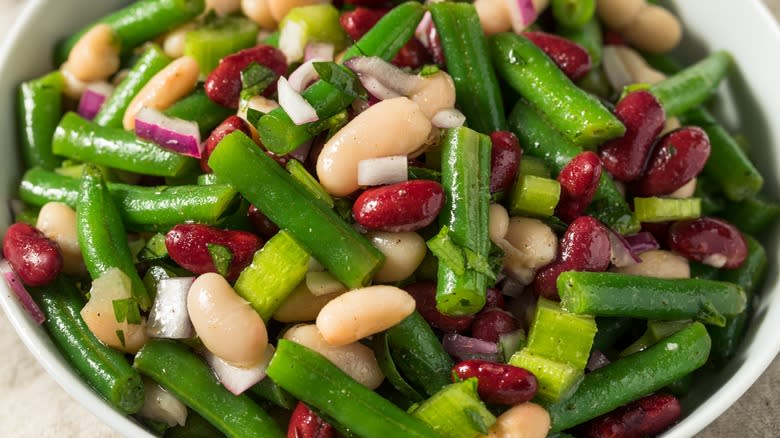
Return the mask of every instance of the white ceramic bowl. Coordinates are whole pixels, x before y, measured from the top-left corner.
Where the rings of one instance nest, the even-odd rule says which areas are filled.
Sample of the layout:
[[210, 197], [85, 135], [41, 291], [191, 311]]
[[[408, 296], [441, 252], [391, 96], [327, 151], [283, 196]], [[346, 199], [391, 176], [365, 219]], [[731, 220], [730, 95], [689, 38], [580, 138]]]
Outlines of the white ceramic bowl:
[[[716, 113], [726, 126], [743, 133], [754, 147], [754, 158], [765, 177], [767, 190], [776, 199], [780, 198], [780, 110], [780, 91], [775, 87], [780, 74], [780, 58], [774, 56], [780, 48], [780, 29], [759, 1], [705, 0], [680, 0], [668, 2], [685, 23], [686, 40], [679, 52], [684, 59], [695, 60], [716, 49], [727, 49], [735, 56], [738, 68], [722, 88]], [[4, 204], [14, 196], [21, 172], [15, 130], [16, 87], [22, 81], [38, 76], [51, 68], [49, 61], [54, 43], [92, 20], [128, 2], [121, 0], [34, 0], [29, 3], [0, 48], [0, 133], [4, 133], [0, 148], [6, 159], [0, 160], [0, 200]], [[744, 340], [735, 358], [705, 381], [697, 381], [692, 393], [683, 400], [687, 416], [664, 436], [679, 438], [691, 437], [720, 415], [752, 385], [780, 350], [780, 286], [776, 261], [778, 252], [778, 226], [764, 243], [775, 263], [770, 264], [766, 289], [758, 295], [755, 314]], [[129, 437], [153, 437], [131, 419], [116, 411], [86, 385], [64, 360], [43, 329], [33, 324], [1, 281], [0, 303], [20, 337], [40, 363], [68, 393], [114, 429]], [[11, 221], [7, 209], [0, 209], [0, 230], [5, 230]]]

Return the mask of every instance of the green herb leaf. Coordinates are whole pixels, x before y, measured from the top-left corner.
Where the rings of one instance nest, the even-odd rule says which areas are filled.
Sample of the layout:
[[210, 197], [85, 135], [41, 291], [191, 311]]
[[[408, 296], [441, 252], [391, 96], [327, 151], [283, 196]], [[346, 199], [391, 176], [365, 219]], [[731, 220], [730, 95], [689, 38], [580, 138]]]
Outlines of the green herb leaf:
[[349, 69], [333, 62], [314, 62], [313, 67], [323, 81], [328, 83], [351, 97], [364, 99], [367, 98], [367, 94], [356, 74]]
[[427, 246], [435, 256], [458, 276], [463, 275], [466, 270], [466, 260], [462, 248], [455, 243], [449, 235], [449, 227], [443, 226], [439, 233], [427, 242]]
[[241, 96], [247, 98], [261, 94], [270, 85], [276, 80], [276, 73], [272, 70], [255, 62], [254, 62], [241, 71], [241, 77], [242, 89]]
[[430, 76], [439, 72], [440, 70], [441, 69], [437, 66], [439, 65], [431, 64], [424, 65], [420, 72], [420, 75], [424, 77]]
[[138, 259], [141, 261], [149, 261], [162, 259], [168, 257], [168, 252], [165, 243], [165, 234], [157, 233], [150, 238], [146, 243], [146, 244], [138, 254]]
[[488, 257], [484, 255], [480, 255], [468, 248], [463, 248], [463, 250], [466, 260], [467, 267], [488, 277], [493, 282], [496, 280], [496, 275], [493, 271]]
[[116, 330], [116, 332], [115, 332], [123, 348], [124, 347], [126, 346], [126, 344], [123, 330]]
[[227, 276], [233, 258], [233, 254], [230, 249], [224, 246], [216, 244], [208, 243], [207, 248], [216, 269], [219, 274], [223, 276]]
[[118, 322], [126, 322], [130, 324], [141, 324], [142, 321], [138, 304], [134, 297], [129, 298], [113, 300], [112, 305], [117, 323]]
[[408, 179], [413, 180], [420, 179], [431, 180], [439, 182], [441, 181], [441, 172], [437, 171], [433, 169], [418, 167], [410, 166], [408, 169]]
[[711, 302], [708, 301], [700, 304], [700, 311], [697, 317], [698, 320], [705, 324], [713, 325], [719, 327], [724, 327], [726, 323], [726, 319], [724, 315], [719, 312]]

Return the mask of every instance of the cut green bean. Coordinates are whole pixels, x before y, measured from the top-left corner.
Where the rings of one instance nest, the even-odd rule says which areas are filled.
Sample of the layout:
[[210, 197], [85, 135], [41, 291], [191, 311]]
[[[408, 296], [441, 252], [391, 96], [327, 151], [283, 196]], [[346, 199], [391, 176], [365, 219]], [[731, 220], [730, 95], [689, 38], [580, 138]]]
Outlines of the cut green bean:
[[[581, 26], [576, 28], [565, 27], [558, 29], [560, 35], [582, 46], [587, 50], [591, 60], [591, 67], [595, 68], [601, 65], [603, 45], [602, 30], [598, 19], [594, 15]], [[565, 1], [572, 2], [570, 0]]]
[[728, 203], [719, 215], [739, 228], [742, 232], [753, 235], [759, 235], [768, 229], [774, 224], [780, 215], [780, 203], [759, 197], [749, 197], [738, 203]]
[[424, 421], [443, 438], [473, 438], [487, 434], [489, 429], [496, 421], [495, 416], [491, 413], [480, 399], [477, 390], [477, 378], [470, 378], [459, 382], [450, 384], [439, 391], [412, 411], [412, 415]]
[[634, 199], [635, 215], [637, 220], [641, 222], [651, 223], [672, 221], [697, 218], [701, 216], [701, 200], [698, 198], [666, 198], [654, 197], [642, 198], [638, 197]]
[[666, 320], [698, 319], [703, 322], [720, 326], [724, 324], [726, 316], [734, 316], [744, 311], [746, 304], [745, 290], [732, 283], [699, 279], [665, 279], [606, 272], [578, 272], [570, 271], [562, 273], [558, 278], [557, 285], [563, 308], [574, 313], [601, 316], [614, 316]]
[[466, 116], [469, 126], [476, 131], [486, 134], [506, 129], [506, 121], [502, 99], [497, 77], [489, 55], [487, 41], [475, 8], [468, 3], [441, 2], [430, 5], [431, 15], [436, 27], [447, 64], [447, 71], [452, 77], [455, 86], [458, 106]]
[[608, 140], [623, 135], [625, 128], [618, 118], [600, 103], [598, 99], [573, 84], [549, 57], [538, 47], [525, 37], [509, 33], [502, 33], [490, 37], [490, 49], [497, 71], [514, 89], [546, 116], [550, 124], [575, 145], [581, 147], [594, 147]]
[[250, 388], [250, 391], [254, 394], [266, 400], [283, 409], [292, 410], [295, 408], [297, 401], [293, 396], [283, 389], [269, 378], [262, 379], [262, 380]]
[[638, 321], [630, 318], [620, 317], [596, 317], [597, 330], [593, 343], [593, 350], [598, 350], [604, 352], [615, 347], [617, 342], [634, 328]]
[[640, 338], [636, 340], [622, 351], [620, 353], [620, 358], [637, 352], [642, 351], [682, 329], [691, 323], [691, 320], [666, 321], [659, 321], [651, 320], [647, 322], [647, 328]]
[[729, 53], [724, 51], [716, 51], [697, 63], [692, 65], [681, 71], [650, 87], [650, 92], [656, 97], [663, 107], [667, 117], [680, 115], [700, 105], [712, 95], [720, 82], [727, 74], [733, 63], [733, 59]]
[[596, 5], [596, 0], [551, 0], [551, 7], [553, 16], [560, 25], [565, 28], [571, 28], [578, 29], [584, 27], [587, 23], [592, 22], [595, 15]]
[[24, 162], [27, 167], [38, 166], [50, 170], [58, 167], [62, 160], [52, 152], [52, 137], [62, 114], [62, 93], [64, 86], [64, 80], [61, 72], [56, 71], [38, 79], [22, 83], [19, 88], [17, 108], [18, 124], [22, 145], [22, 154]]
[[393, 8], [376, 23], [370, 30], [345, 52], [342, 58], [342, 62], [357, 56], [378, 56], [389, 62], [414, 34], [417, 24], [421, 21], [426, 9], [419, 3], [412, 1], [408, 1]]
[[253, 437], [264, 438], [281, 437], [285, 436], [272, 417], [246, 395], [235, 396], [222, 385], [202, 359], [182, 344], [168, 340], [150, 340], [136, 355], [134, 365], [141, 373], [152, 379], [174, 395], [185, 404], [197, 412], [228, 437], [243, 438]]
[[289, 160], [285, 167], [292, 177], [304, 187], [316, 198], [322, 201], [330, 208], [334, 208], [334, 203], [333, 199], [327, 191], [322, 186], [308, 171], [303, 164], [296, 160]]
[[233, 111], [217, 104], [208, 97], [203, 88], [198, 88], [188, 96], [180, 100], [164, 111], [167, 116], [179, 118], [197, 123], [202, 139], [206, 139], [213, 129], [233, 113]]

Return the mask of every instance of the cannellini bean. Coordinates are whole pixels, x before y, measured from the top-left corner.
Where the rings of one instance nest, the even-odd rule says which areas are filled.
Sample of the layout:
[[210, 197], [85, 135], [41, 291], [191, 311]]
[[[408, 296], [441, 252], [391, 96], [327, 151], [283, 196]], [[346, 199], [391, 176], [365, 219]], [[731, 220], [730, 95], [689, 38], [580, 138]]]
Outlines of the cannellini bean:
[[506, 209], [500, 204], [491, 204], [489, 207], [489, 236], [491, 240], [498, 245], [504, 240], [508, 230], [510, 221], [509, 215]]
[[316, 321], [317, 327], [329, 344], [337, 346], [351, 343], [394, 326], [413, 312], [415, 308], [415, 299], [405, 291], [393, 286], [371, 286], [365, 288], [352, 290], [343, 294], [326, 304], [320, 312]]
[[293, 291], [283, 302], [273, 315], [273, 319], [284, 323], [314, 321], [321, 310], [326, 304], [344, 292], [317, 296], [311, 293], [304, 280]]
[[198, 64], [194, 57], [184, 56], [175, 60], [155, 75], [139, 92], [130, 103], [123, 117], [123, 127], [128, 130], [133, 130], [135, 126], [135, 116], [143, 107], [147, 107], [159, 110], [163, 110], [190, 93], [196, 88], [200, 72]]
[[225, 16], [238, 11], [241, 7], [241, 0], [205, 0], [206, 6], [205, 11], [214, 10], [218, 16]]
[[425, 241], [420, 235], [414, 232], [371, 232], [366, 236], [372, 244], [384, 254], [385, 260], [381, 268], [374, 276], [374, 281], [380, 283], [390, 283], [403, 280], [411, 276], [424, 259], [427, 249]]
[[696, 189], [697, 183], [697, 178], [694, 178], [673, 192], [665, 196], [675, 198], [681, 198], [681, 199], [693, 197]]
[[66, 204], [58, 202], [49, 202], [42, 207], [39, 213], [36, 226], [45, 236], [55, 242], [59, 247], [63, 260], [63, 272], [72, 275], [80, 275], [86, 273], [86, 269], [79, 244], [78, 240], [76, 220], [76, 212]]
[[678, 19], [671, 13], [667, 10], [657, 5], [649, 5], [643, 8], [632, 23], [622, 31], [625, 38], [632, 44], [640, 49], [653, 53], [665, 53], [675, 48], [681, 40], [682, 34], [682, 28]]
[[505, 238], [505, 244], [499, 246], [505, 251], [504, 268], [516, 281], [526, 285], [530, 283], [536, 270], [552, 262], [557, 255], [558, 243], [558, 238], [549, 226], [536, 219], [521, 217], [511, 217], [508, 228]]
[[634, 275], [638, 275], [658, 278], [673, 279], [690, 278], [690, 266], [687, 259], [669, 251], [663, 250], [649, 250], [638, 255], [642, 262], [623, 267], [611, 269], [615, 272]]
[[263, 321], [254, 309], [235, 292], [225, 278], [215, 273], [206, 273], [198, 277], [190, 288], [187, 299], [188, 313], [197, 334], [207, 349], [233, 366], [249, 368], [260, 363], [263, 359], [268, 342], [266, 327]]
[[426, 77], [422, 77], [418, 82], [417, 88], [408, 96], [413, 102], [417, 103], [422, 111], [428, 119], [432, 119], [435, 114], [442, 110], [446, 109], [453, 108], [455, 104], [455, 90], [454, 83], [450, 75], [442, 71], [440, 71], [432, 75]]
[[512, 27], [511, 18], [506, 4], [506, 0], [475, 0], [473, 4], [479, 17], [481, 26], [486, 35], [492, 35], [497, 33], [509, 31]]
[[329, 360], [340, 369], [368, 388], [375, 389], [383, 382], [384, 376], [371, 349], [363, 344], [355, 342], [340, 346], [334, 346], [326, 342], [316, 325], [310, 324], [301, 324], [291, 328], [284, 334], [283, 338], [307, 347], [321, 354]]
[[496, 419], [496, 423], [490, 428], [487, 438], [545, 438], [547, 435], [551, 426], [551, 420], [547, 411], [539, 405], [530, 402], [526, 402], [515, 406], [502, 414]]
[[268, 0], [268, 5], [271, 15], [276, 22], [281, 22], [287, 13], [293, 8], [324, 3], [328, 0]]
[[162, 47], [165, 54], [171, 58], [175, 59], [184, 55], [185, 42], [187, 33], [195, 28], [195, 23], [190, 22], [176, 28], [165, 35], [162, 43]]
[[614, 48], [634, 83], [643, 83], [654, 84], [661, 81], [667, 77], [664, 74], [650, 67], [641, 55], [632, 48], [625, 46], [615, 46]]
[[120, 47], [113, 30], [108, 24], [97, 24], [83, 35], [70, 51], [68, 58], [62, 68], [72, 73], [75, 78], [83, 82], [91, 82], [105, 80], [119, 69], [120, 63], [119, 55]]
[[398, 97], [379, 102], [360, 114], [337, 132], [324, 146], [318, 158], [316, 169], [320, 182], [329, 193], [339, 197], [348, 195], [358, 189], [357, 174], [358, 162], [365, 159], [399, 155], [409, 155], [421, 149], [426, 143], [433, 128], [430, 121], [415, 102], [405, 97]]
[[599, 17], [609, 28], [619, 31], [632, 23], [640, 12], [646, 5], [646, 0], [598, 0], [597, 5], [597, 13]]
[[62, 68], [60, 70], [63, 76], [64, 84], [63, 93], [69, 98], [74, 100], [78, 100], [85, 91], [88, 84], [78, 79], [68, 69]]
[[245, 15], [264, 29], [276, 29], [277, 23], [272, 15], [269, 6], [270, 0], [241, 0], [241, 9], [244, 14]]

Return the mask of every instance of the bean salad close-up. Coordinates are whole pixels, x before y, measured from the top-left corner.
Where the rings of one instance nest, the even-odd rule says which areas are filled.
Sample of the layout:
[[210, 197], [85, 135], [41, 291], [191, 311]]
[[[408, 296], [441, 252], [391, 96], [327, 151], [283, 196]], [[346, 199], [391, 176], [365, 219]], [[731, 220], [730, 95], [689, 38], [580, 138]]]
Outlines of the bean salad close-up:
[[732, 361], [752, 323], [754, 300], [776, 258], [761, 240], [780, 217], [780, 203], [765, 191], [764, 178], [750, 157], [746, 139], [725, 127], [711, 106], [716, 89], [738, 68], [730, 51], [716, 50], [685, 64], [675, 54], [686, 29], [664, 3], [647, 0], [476, 0], [472, 2], [375, 0], [137, 0], [53, 44], [53, 70], [17, 85], [18, 148], [23, 167], [11, 208], [14, 222], [3, 232], [0, 271], [8, 287], [80, 377], [114, 409], [161, 437], [441, 437], [445, 438], [646, 437], [661, 435], [691, 413], [685, 397], [709, 372]]

